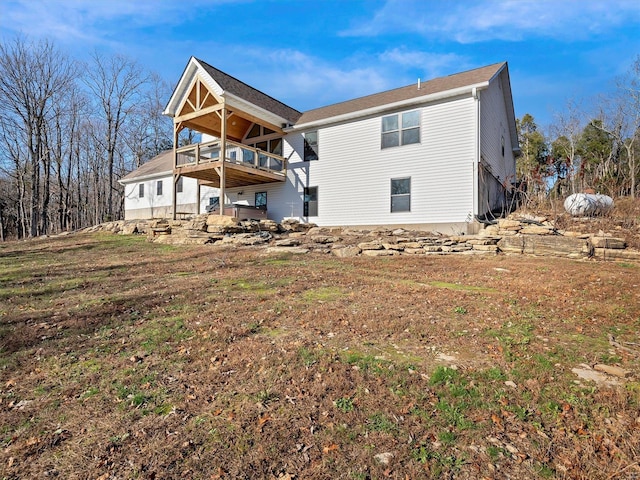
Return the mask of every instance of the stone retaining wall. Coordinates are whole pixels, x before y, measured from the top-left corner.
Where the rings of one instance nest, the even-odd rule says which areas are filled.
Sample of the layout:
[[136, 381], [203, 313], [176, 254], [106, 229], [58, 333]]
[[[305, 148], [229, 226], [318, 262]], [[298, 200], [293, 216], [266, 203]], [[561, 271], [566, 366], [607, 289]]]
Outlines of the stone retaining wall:
[[597, 235], [557, 230], [552, 223], [541, 217], [519, 216], [514, 215], [483, 227], [477, 235], [446, 236], [402, 229], [380, 229], [368, 230], [349, 227], [339, 228], [323, 228], [294, 221], [285, 221], [280, 224], [270, 220], [250, 221], [240, 221], [232, 217], [216, 215], [199, 215], [187, 220], [116, 221], [88, 228], [83, 231], [109, 231], [122, 234], [147, 234], [149, 241], [170, 244], [204, 244], [266, 247], [268, 252], [308, 253], [313, 252], [332, 254], [339, 257], [366, 256], [473, 254], [521, 254], [564, 257], [578, 259], [594, 258], [603, 260], [626, 261], [640, 261], [640, 252], [627, 249], [625, 240], [600, 231]]

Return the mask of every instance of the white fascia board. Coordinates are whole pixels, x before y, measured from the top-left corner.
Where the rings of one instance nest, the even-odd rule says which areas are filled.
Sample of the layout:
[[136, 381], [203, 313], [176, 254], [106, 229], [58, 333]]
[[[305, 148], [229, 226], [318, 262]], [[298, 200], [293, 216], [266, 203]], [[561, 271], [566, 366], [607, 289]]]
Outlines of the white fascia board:
[[[191, 58], [181, 77], [179, 82], [162, 114], [172, 117], [175, 116], [177, 108], [190, 86], [197, 70], [199, 66], [193, 56]], [[182, 81], [188, 77], [190, 81]]]
[[158, 172], [151, 174], [144, 175], [127, 179], [121, 179], [117, 182], [124, 186], [125, 185], [133, 183], [139, 183], [143, 181], [151, 180], [159, 178], [164, 178], [173, 176], [173, 170], [169, 170], [162, 172]]
[[474, 89], [479, 90], [486, 89], [490, 82], [484, 82], [419, 97], [415, 97], [401, 101], [356, 111], [303, 124], [297, 124], [292, 127], [284, 129], [285, 132], [299, 131], [328, 124], [338, 123], [389, 111], [405, 107], [433, 102], [452, 97], [460, 96], [466, 94], [471, 94]]
[[288, 120], [245, 100], [237, 96], [227, 92], [223, 92], [226, 105], [232, 109], [234, 107], [253, 115], [277, 126], [289, 122]]
[[173, 117], [177, 114], [177, 109], [183, 102], [184, 97], [190, 92], [198, 75], [211, 91], [220, 96], [223, 96], [225, 92], [206, 71], [194, 57], [191, 58], [182, 76], [178, 85], [172, 95], [165, 109], [162, 114]]

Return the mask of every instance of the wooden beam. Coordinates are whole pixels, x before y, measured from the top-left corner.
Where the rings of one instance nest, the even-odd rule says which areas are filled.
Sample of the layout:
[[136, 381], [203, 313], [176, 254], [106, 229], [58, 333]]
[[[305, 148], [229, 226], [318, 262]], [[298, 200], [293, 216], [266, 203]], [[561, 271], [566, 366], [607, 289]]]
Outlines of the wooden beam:
[[223, 108], [223, 104], [216, 104], [216, 105], [208, 107], [203, 108], [203, 109], [192, 112], [175, 117], [174, 118], [174, 122], [181, 122], [191, 120], [195, 118], [208, 115], [212, 113], [217, 112]]

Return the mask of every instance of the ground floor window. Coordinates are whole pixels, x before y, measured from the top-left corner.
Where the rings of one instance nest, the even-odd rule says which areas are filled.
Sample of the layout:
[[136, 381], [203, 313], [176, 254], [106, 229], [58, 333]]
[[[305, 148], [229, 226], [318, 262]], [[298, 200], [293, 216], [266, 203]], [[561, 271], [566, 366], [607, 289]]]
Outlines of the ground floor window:
[[183, 178], [184, 177], [180, 176], [177, 181], [176, 184], [176, 193], [182, 193], [183, 191]]
[[406, 212], [410, 211], [411, 187], [411, 181], [410, 177], [405, 177], [407, 178], [391, 179], [391, 212]]
[[139, 198], [143, 198], [144, 196], [144, 184], [139, 184], [139, 189], [138, 194]]
[[162, 180], [158, 180], [157, 183], [157, 190], [156, 195], [161, 196], [163, 193], [163, 182]]
[[314, 216], [318, 216], [318, 187], [304, 187], [304, 198], [303, 215], [306, 217]]
[[255, 195], [255, 206], [261, 208], [267, 209], [267, 192], [256, 192]]

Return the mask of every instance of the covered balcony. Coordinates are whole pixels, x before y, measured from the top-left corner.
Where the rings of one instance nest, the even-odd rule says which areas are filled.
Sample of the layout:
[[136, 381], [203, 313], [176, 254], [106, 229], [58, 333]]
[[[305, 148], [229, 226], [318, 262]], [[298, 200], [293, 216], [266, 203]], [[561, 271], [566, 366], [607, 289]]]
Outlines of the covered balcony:
[[[285, 126], [290, 125], [300, 117], [301, 113], [227, 74], [192, 56], [164, 112], [173, 118], [174, 128], [174, 217], [176, 209], [176, 198], [175, 185], [180, 175], [199, 179], [199, 184], [219, 188], [221, 204], [229, 200], [224, 190], [231, 188], [286, 181], [287, 171], [287, 160], [281, 156]], [[179, 134], [184, 128], [208, 135], [213, 140], [198, 144], [179, 147]], [[220, 215], [225, 211], [221, 207]]]
[[[230, 188], [274, 182], [285, 181], [287, 162], [284, 157], [258, 149], [227, 139], [223, 145], [223, 140], [216, 140], [204, 143], [185, 146], [176, 149], [174, 173], [185, 176], [199, 179], [204, 184], [219, 188], [221, 187], [221, 174], [224, 169], [225, 187]], [[224, 159], [221, 157], [224, 150]]]

